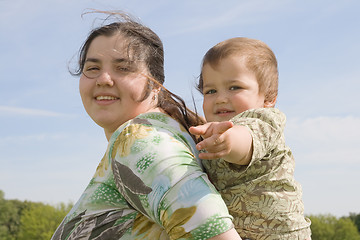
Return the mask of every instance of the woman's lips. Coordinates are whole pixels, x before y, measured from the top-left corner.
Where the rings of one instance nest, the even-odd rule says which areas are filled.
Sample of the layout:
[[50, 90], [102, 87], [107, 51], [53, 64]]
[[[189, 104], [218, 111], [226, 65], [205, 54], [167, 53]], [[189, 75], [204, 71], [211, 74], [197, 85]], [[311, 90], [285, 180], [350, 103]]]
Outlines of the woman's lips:
[[108, 95], [96, 95], [98, 96], [94, 96], [96, 97], [94, 98], [97, 103], [97, 104], [102, 105], [108, 105], [113, 103], [120, 99], [120, 98], [114, 96]]
[[115, 100], [119, 99], [113, 96], [98, 96], [94, 98], [99, 101], [108, 100]]

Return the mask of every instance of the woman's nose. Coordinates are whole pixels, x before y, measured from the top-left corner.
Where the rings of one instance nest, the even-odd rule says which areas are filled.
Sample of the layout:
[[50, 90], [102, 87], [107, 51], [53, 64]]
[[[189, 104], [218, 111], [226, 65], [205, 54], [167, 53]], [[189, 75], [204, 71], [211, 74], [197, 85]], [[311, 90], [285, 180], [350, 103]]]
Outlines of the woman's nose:
[[96, 84], [98, 86], [104, 86], [108, 85], [109, 86], [113, 86], [114, 84], [113, 80], [112, 79], [111, 74], [108, 72], [105, 71], [103, 72], [97, 77]]

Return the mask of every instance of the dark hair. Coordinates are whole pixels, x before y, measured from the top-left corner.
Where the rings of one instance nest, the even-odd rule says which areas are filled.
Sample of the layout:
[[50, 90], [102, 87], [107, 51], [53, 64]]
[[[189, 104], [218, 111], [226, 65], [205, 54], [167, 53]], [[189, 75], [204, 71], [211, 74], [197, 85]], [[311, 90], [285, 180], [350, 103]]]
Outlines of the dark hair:
[[[263, 42], [259, 40], [241, 37], [227, 39], [217, 44], [208, 50], [203, 59], [202, 64], [202, 68], [203, 68], [205, 64], [209, 64], [215, 69], [217, 65], [224, 58], [235, 55], [241, 57], [246, 68], [254, 73], [259, 85], [259, 89], [265, 96], [265, 100], [270, 101], [277, 98], [278, 90], [278, 70], [276, 57], [270, 47]], [[203, 81], [202, 70], [201, 71], [197, 88], [202, 94], [203, 88]]]
[[145, 100], [149, 95], [150, 91], [154, 88], [160, 88], [158, 104], [157, 106], [164, 110], [168, 114], [183, 125], [187, 131], [190, 126], [194, 126], [205, 122], [194, 112], [187, 108], [183, 99], [166, 89], [163, 85], [165, 80], [164, 71], [164, 53], [162, 41], [152, 30], [135, 20], [127, 14], [122, 12], [110, 12], [94, 11], [97, 13], [105, 13], [112, 17], [116, 17], [116, 21], [112, 23], [96, 28], [90, 32], [88, 37], [80, 49], [78, 67], [72, 74], [78, 77], [82, 73], [86, 59], [86, 56], [91, 43], [97, 36], [106, 36], [110, 37], [118, 34], [122, 36], [128, 45], [127, 53], [130, 60], [138, 61], [140, 60], [144, 64], [148, 71], [148, 83], [144, 90], [144, 96], [141, 101]]

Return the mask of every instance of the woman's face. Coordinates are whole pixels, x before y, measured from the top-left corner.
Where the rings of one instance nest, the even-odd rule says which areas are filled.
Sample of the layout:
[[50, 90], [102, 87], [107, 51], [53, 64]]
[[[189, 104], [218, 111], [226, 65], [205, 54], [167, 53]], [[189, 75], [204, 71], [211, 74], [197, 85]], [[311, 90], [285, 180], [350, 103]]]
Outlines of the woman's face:
[[152, 93], [148, 98], [143, 101], [144, 91], [147, 80], [145, 76], [147, 72], [144, 67], [129, 60], [126, 43], [121, 35], [116, 35], [111, 37], [101, 36], [96, 37], [91, 43], [86, 56], [83, 72], [80, 78], [79, 87], [82, 100], [85, 110], [94, 121], [100, 126], [104, 128], [107, 137], [109, 137], [120, 125], [142, 113], [150, 111], [155, 108], [152, 99]]

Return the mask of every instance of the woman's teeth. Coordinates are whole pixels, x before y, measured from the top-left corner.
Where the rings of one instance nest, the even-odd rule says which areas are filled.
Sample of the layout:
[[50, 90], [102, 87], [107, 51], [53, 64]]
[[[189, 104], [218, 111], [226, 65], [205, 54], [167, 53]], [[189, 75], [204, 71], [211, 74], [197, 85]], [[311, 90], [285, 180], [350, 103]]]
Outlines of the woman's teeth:
[[99, 96], [95, 98], [97, 99], [95, 100], [115, 100], [118, 99], [112, 96]]

